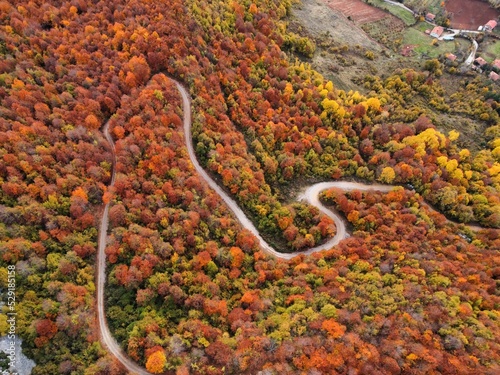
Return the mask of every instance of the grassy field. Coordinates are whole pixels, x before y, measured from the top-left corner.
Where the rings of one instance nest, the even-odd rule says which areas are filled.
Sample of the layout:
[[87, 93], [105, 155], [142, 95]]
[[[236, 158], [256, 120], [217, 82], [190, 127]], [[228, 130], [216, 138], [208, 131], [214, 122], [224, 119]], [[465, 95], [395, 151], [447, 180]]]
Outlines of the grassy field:
[[434, 58], [447, 53], [455, 53], [459, 50], [466, 51], [470, 42], [458, 38], [453, 41], [440, 41], [433, 45], [433, 38], [414, 28], [408, 28], [403, 35], [403, 45], [416, 45], [413, 51], [417, 55], [418, 55], [430, 58]]
[[485, 49], [484, 58], [492, 61], [500, 58], [500, 41], [491, 41], [493, 42], [489, 42]]
[[408, 7], [415, 10], [426, 10], [433, 13], [437, 13], [442, 9], [440, 5], [442, 2], [442, 0], [407, 0], [403, 3]]
[[399, 49], [402, 41], [401, 36], [405, 31], [407, 27], [405, 26], [404, 22], [398, 19], [392, 18], [392, 20], [388, 17], [378, 21], [372, 22], [362, 25], [362, 29], [372, 38], [383, 45], [395, 51]]
[[379, 8], [386, 10], [403, 21], [408, 27], [416, 23], [416, 21], [412, 14], [404, 9], [398, 6], [392, 5], [381, 0], [369, 0], [367, 4], [373, 5]]
[[433, 27], [433, 26], [425, 22], [418, 22], [417, 24], [412, 27], [422, 32], [423, 33], [428, 29], [432, 29]]

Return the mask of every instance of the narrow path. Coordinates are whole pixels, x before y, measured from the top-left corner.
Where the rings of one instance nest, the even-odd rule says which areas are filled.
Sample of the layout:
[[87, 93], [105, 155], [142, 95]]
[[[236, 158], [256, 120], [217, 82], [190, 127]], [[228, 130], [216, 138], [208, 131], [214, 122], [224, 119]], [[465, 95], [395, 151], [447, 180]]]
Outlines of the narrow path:
[[478, 43], [473, 38], [472, 42], [473, 44], [473, 48], [468, 58], [464, 61], [463, 65], [466, 66], [467, 66], [471, 65], [475, 58], [476, 53], [478, 48]]
[[[124, 368], [132, 374], [143, 375], [153, 375], [134, 362], [123, 352], [111, 333], [108, 326], [105, 314], [104, 289], [106, 280], [106, 256], [105, 252], [108, 226], [109, 222], [109, 213], [110, 201], [105, 206], [102, 216], [99, 231], [96, 277], [97, 303], [98, 327], [98, 333], [102, 343], [115, 358], [122, 364]], [[113, 140], [109, 132], [109, 119], [104, 127], [103, 132], [111, 148], [113, 161], [112, 166], [110, 188], [114, 185], [116, 177], [116, 154]]]
[[411, 9], [407, 7], [403, 4], [395, 1], [389, 0], [384, 0], [384, 2], [385, 2], [392, 5], [400, 7], [411, 13], [414, 16], [417, 14]]

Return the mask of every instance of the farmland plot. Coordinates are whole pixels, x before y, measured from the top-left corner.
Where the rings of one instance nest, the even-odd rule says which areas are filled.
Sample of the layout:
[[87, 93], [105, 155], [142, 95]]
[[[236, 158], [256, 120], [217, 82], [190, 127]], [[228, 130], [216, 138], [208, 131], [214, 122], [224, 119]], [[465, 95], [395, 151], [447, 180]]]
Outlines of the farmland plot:
[[347, 17], [349, 17], [357, 23], [362, 24], [377, 21], [384, 18], [389, 16], [387, 13], [377, 8], [371, 6], [367, 4], [360, 0], [325, 0], [325, 3], [329, 5], [332, 9], [337, 10], [341, 12]]

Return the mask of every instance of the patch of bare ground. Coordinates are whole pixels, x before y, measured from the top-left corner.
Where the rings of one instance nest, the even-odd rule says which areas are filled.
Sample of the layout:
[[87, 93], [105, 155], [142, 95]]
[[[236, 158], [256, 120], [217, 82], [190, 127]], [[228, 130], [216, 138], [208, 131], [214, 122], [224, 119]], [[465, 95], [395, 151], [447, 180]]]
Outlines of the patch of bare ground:
[[370, 39], [356, 23], [348, 19], [347, 15], [343, 14], [341, 10], [334, 9], [324, 1], [320, 0], [302, 0], [301, 3], [293, 8], [293, 13], [294, 19], [300, 23], [307, 31], [315, 37], [322, 34], [328, 34], [332, 40], [340, 42], [346, 45], [359, 45], [365, 48], [378, 52], [382, 49], [377, 43]]
[[372, 38], [386, 47], [394, 51], [399, 51], [403, 37], [403, 34], [406, 28], [405, 24], [400, 20], [394, 17], [387, 17], [375, 21], [363, 24], [362, 29]]
[[457, 141], [458, 147], [465, 148], [472, 152], [477, 152], [487, 147], [484, 135], [484, 133], [488, 126], [484, 123], [476, 121], [465, 116], [450, 114], [444, 114], [440, 113], [433, 119], [439, 130], [445, 133], [451, 130], [456, 130], [461, 134]]
[[358, 24], [362, 24], [379, 20], [384, 18], [388, 16], [387, 13], [377, 8], [371, 6], [367, 4], [360, 0], [323, 0], [330, 8], [340, 11], [348, 18], [354, 20]]
[[[453, 129], [459, 132], [460, 136], [457, 142], [460, 147], [468, 149], [473, 152], [477, 152], [488, 147], [485, 137], [485, 131], [490, 125], [483, 121], [479, 121], [475, 120], [469, 116], [450, 113], [440, 113], [436, 115], [435, 122], [440, 130], [444, 130], [448, 131]], [[464, 75], [452, 75], [446, 74], [440, 79], [440, 83], [444, 90], [444, 95], [450, 97], [460, 89], [464, 87], [469, 83], [474, 84], [475, 80], [479, 78], [481, 85], [487, 82], [487, 77], [479, 77], [471, 71]], [[455, 107], [453, 103], [449, 103], [451, 108]]]

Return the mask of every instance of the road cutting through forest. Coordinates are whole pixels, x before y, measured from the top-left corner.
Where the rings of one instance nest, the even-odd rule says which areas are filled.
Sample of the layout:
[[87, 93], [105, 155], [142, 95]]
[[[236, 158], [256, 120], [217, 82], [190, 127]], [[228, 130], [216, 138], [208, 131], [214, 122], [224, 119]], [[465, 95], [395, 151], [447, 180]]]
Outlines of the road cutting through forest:
[[[110, 332], [105, 315], [104, 288], [106, 279], [106, 256], [105, 252], [108, 226], [109, 222], [109, 213], [110, 201], [105, 205], [100, 224], [97, 255], [96, 280], [97, 299], [98, 333], [101, 341], [108, 350], [123, 366], [127, 370], [132, 374], [143, 375], [153, 375], [131, 360], [123, 351]], [[102, 130], [111, 147], [112, 159], [113, 159], [111, 175], [111, 181], [108, 188], [113, 188], [116, 177], [116, 153], [113, 140], [109, 132], [109, 119]]]
[[[244, 228], [250, 231], [258, 240], [261, 248], [267, 253], [279, 258], [288, 260], [302, 254], [307, 255], [331, 248], [348, 236], [345, 223], [340, 216], [320, 203], [319, 194], [326, 189], [337, 188], [347, 191], [355, 190], [389, 192], [397, 186], [375, 184], [365, 184], [357, 182], [341, 181], [323, 182], [312, 185], [298, 195], [297, 200], [303, 200], [316, 207], [324, 214], [333, 219], [336, 225], [336, 234], [329, 241], [305, 251], [290, 253], [281, 253], [277, 251], [264, 240], [259, 232], [238, 205], [209, 175], [198, 162], [195, 154], [191, 132], [192, 127], [190, 95], [181, 83], [171, 79], [176, 86], [182, 98], [183, 126], [189, 157], [196, 170], [206, 182], [221, 198], [227, 205]], [[110, 201], [105, 205], [99, 229], [96, 278], [98, 327], [98, 333], [102, 343], [117, 360], [132, 374], [145, 375], [152, 375], [129, 358], [128, 358], [112, 335], [107, 324], [105, 313], [104, 290], [106, 275], [106, 256], [105, 252], [109, 217]], [[116, 175], [116, 154], [113, 140], [109, 132], [109, 120], [103, 128], [103, 132], [110, 145], [113, 159], [111, 176], [110, 189], [114, 186]]]
[[323, 213], [333, 219], [337, 228], [336, 235], [323, 244], [304, 251], [289, 253], [282, 253], [277, 251], [264, 240], [254, 225], [248, 218], [238, 205], [209, 175], [202, 167], [199, 163], [195, 155], [191, 132], [191, 108], [189, 96], [185, 88], [179, 83], [174, 81], [182, 97], [183, 107], [183, 119], [184, 133], [190, 159], [196, 170], [208, 184], [222, 199], [228, 206], [244, 228], [250, 231], [258, 240], [261, 248], [267, 253], [279, 258], [288, 260], [302, 254], [307, 255], [331, 248], [340, 242], [347, 235], [345, 223], [340, 216], [324, 206], [319, 201], [319, 193], [324, 190], [335, 187], [346, 191], [353, 190], [357, 190], [366, 191], [371, 190], [387, 192], [392, 190], [394, 186], [376, 184], [371, 185], [355, 182], [342, 181], [324, 182], [315, 184], [307, 188], [303, 193], [299, 195], [298, 200], [304, 200], [316, 207]]
[[[189, 157], [196, 170], [207, 183], [221, 198], [225, 202], [244, 228], [248, 229], [258, 240], [261, 247], [265, 252], [281, 259], [290, 259], [301, 254], [307, 255], [333, 247], [346, 237], [347, 233], [345, 224], [340, 216], [328, 209], [319, 202], [319, 192], [329, 188], [335, 187], [345, 190], [376, 190], [386, 192], [392, 190], [393, 186], [381, 185], [368, 185], [360, 183], [342, 181], [318, 183], [307, 188], [298, 198], [305, 200], [335, 221], [337, 232], [335, 236], [325, 243], [305, 251], [292, 253], [281, 253], [277, 251], [266, 242], [252, 223], [238, 205], [208, 174], [200, 165], [195, 155], [191, 133], [192, 124], [191, 119], [191, 105], [188, 91], [178, 82], [172, 79], [182, 97], [183, 121], [183, 126]], [[104, 290], [106, 278], [106, 256], [105, 252], [108, 226], [109, 222], [109, 213], [110, 201], [104, 207], [99, 230], [96, 278], [98, 327], [98, 331], [101, 341], [111, 354], [132, 374], [145, 375], [152, 375], [129, 358], [128, 358], [110, 332], [105, 314]], [[109, 133], [109, 120], [103, 128], [103, 132], [110, 145], [113, 159], [111, 177], [109, 188], [113, 188], [116, 177], [116, 154], [113, 139]]]

